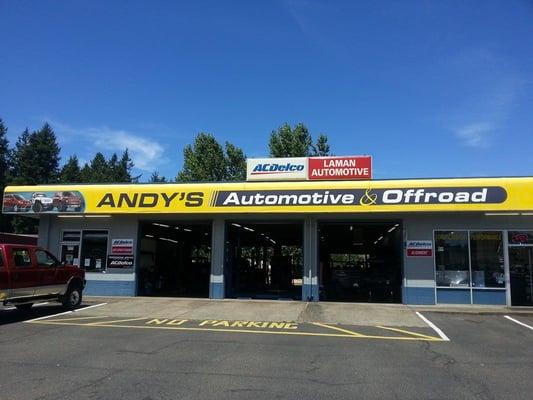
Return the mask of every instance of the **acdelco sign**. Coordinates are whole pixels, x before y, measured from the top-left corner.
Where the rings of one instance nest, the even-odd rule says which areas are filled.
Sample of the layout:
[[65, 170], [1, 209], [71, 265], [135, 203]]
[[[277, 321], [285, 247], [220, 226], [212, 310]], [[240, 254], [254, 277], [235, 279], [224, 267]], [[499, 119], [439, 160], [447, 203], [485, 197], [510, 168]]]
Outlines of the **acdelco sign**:
[[309, 165], [308, 180], [364, 180], [371, 179], [372, 175], [372, 161], [371, 156], [346, 156], [344, 157], [313, 157], [309, 158]]
[[247, 181], [263, 181], [286, 180], [307, 180], [307, 158], [264, 158], [260, 159], [247, 159]]

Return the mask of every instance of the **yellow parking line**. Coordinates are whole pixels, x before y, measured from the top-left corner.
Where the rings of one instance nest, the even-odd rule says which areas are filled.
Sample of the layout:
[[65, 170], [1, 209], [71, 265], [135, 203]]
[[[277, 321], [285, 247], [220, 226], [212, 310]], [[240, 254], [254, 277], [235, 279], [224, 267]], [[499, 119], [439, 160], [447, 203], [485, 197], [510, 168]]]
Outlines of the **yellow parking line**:
[[353, 336], [358, 337], [364, 336], [364, 335], [345, 329], [335, 326], [333, 326], [326, 324], [316, 322], [312, 322], [312, 324], [318, 326], [326, 328], [343, 332]]
[[444, 341], [439, 338], [405, 337], [394, 337], [367, 335], [361, 335], [354, 332], [344, 334], [303, 332], [271, 331], [252, 330], [238, 329], [208, 328], [159, 326], [133, 325], [111, 325], [106, 322], [104, 323], [92, 323], [88, 324], [46, 321], [37, 321], [31, 323], [39, 324], [77, 326], [83, 327], [114, 328], [149, 329], [159, 329], [181, 331], [205, 331], [214, 332], [237, 333], [267, 334], [280, 335], [305, 336], [327, 337], [358, 338], [378, 339], [383, 340], [418, 341]]
[[410, 335], [417, 336], [417, 337], [433, 339], [437, 337], [433, 336], [431, 336], [414, 332], [409, 331], [396, 328], [380, 326], [375, 326], [378, 328], [393, 331], [403, 333]]
[[142, 320], [147, 319], [144, 317], [141, 317], [137, 318], [123, 319], [117, 320], [105, 321], [101, 321], [85, 324], [82, 325], [89, 326], [99, 326], [102, 324], [108, 325], [118, 323], [125, 322]]
[[58, 322], [69, 321], [80, 320], [89, 319], [102, 318], [106, 318], [106, 316], [87, 316], [83, 317], [66, 318], [54, 319], [50, 320], [53, 321]]

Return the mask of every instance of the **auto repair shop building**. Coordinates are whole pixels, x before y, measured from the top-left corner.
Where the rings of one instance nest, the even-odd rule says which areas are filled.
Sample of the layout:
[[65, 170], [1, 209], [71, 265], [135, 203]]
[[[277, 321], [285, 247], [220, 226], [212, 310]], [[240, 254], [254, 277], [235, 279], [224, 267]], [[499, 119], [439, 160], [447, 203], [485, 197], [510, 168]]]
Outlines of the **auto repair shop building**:
[[[314, 301], [394, 302], [408, 304], [466, 304], [533, 305], [533, 177], [382, 180], [371, 180], [368, 161], [355, 156], [317, 159], [269, 159], [249, 160], [247, 182], [231, 183], [10, 186], [3, 196], [16, 194], [21, 202], [27, 201], [32, 207], [7, 208], [5, 200], [3, 212], [39, 218], [39, 244], [53, 252], [62, 261], [78, 265], [87, 271], [86, 294], [101, 295], [279, 299]], [[41, 200], [54, 205], [52, 209], [38, 206]]]

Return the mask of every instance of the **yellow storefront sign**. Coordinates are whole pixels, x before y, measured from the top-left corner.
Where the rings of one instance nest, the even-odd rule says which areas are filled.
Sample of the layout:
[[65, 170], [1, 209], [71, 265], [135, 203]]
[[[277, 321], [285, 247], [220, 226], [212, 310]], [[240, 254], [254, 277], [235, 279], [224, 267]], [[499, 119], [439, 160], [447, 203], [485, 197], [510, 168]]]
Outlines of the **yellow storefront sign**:
[[518, 178], [480, 178], [368, 181], [306, 182], [267, 182], [180, 184], [79, 185], [11, 186], [6, 188], [4, 195], [3, 212], [21, 214], [50, 213], [114, 214], [141, 213], [177, 213], [181, 214], [218, 213], [313, 213], [404, 212], [451, 211], [533, 211], [533, 177]]

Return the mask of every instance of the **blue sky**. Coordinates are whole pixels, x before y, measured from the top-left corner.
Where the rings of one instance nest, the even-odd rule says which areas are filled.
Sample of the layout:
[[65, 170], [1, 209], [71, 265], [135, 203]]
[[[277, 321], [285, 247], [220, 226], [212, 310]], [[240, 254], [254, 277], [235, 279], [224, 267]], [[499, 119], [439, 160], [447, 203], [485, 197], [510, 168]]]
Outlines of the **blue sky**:
[[533, 175], [533, 1], [322, 1], [306, 0], [173, 2], [169, 1], [0, 1], [0, 117], [7, 123], [12, 143], [26, 126], [35, 129], [48, 120], [56, 130], [64, 159], [75, 152], [81, 160], [89, 160], [97, 150], [109, 154], [129, 146], [139, 171], [147, 179], [153, 169], [172, 179], [182, 164], [182, 150], [199, 131], [211, 132], [222, 142], [227, 140], [243, 148], [248, 156], [267, 156], [269, 133], [284, 122], [304, 122], [313, 134], [327, 133], [334, 154], [373, 154], [375, 178], [505, 175]]

